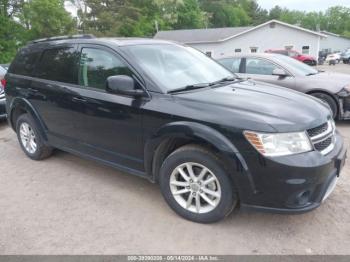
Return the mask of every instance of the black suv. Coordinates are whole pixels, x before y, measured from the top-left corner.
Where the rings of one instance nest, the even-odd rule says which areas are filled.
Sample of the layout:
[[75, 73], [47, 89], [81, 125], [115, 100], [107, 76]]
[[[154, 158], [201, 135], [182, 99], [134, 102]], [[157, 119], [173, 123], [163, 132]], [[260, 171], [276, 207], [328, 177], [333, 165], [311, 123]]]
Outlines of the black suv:
[[168, 204], [180, 215], [193, 221], [207, 223], [220, 220], [230, 213], [239, 203], [241, 207], [277, 212], [300, 213], [316, 208], [330, 194], [336, 183], [346, 156], [343, 140], [336, 130], [327, 105], [306, 95], [274, 86], [240, 79], [210, 58], [193, 48], [169, 42], [149, 39], [139, 39], [95, 38], [91, 36], [76, 36], [64, 38], [53, 38], [34, 41], [21, 50], [10, 67], [6, 79], [6, 94], [8, 121], [17, 134], [22, 149], [31, 159], [40, 160], [51, 155], [52, 150], [56, 148], [96, 160], [124, 171], [159, 183], [163, 195]]

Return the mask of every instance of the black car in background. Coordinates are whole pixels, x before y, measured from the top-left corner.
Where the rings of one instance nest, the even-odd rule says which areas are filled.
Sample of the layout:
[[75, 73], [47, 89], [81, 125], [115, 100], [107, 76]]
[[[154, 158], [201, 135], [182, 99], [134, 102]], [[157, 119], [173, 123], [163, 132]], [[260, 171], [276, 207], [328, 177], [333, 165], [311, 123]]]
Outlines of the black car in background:
[[146, 39], [132, 39], [94, 38], [89, 36], [43, 39], [29, 44], [18, 53], [6, 76], [6, 90], [8, 121], [17, 134], [20, 145], [27, 156], [37, 161], [50, 156], [55, 147], [100, 162], [160, 184], [163, 196], [172, 209], [189, 220], [205, 223], [217, 221], [228, 215], [239, 204], [243, 208], [285, 213], [297, 213], [309, 211], [319, 206], [333, 190], [345, 161], [346, 149], [331, 117], [328, 106], [306, 95], [271, 85], [242, 80], [214, 61], [195, 49], [165, 41]]
[[8, 65], [6, 64], [0, 64], [0, 120], [4, 118], [6, 118], [6, 109], [5, 105], [6, 105], [5, 97], [5, 93], [4, 91], [6, 83], [5, 78], [4, 78], [6, 73], [8, 69]]

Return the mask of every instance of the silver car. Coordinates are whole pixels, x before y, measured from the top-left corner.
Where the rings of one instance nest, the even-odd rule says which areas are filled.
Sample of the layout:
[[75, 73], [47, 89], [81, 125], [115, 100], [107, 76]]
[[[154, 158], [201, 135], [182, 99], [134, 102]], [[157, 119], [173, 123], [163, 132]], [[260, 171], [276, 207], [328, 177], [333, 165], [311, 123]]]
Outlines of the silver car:
[[218, 59], [218, 62], [234, 73], [243, 78], [250, 78], [255, 80], [285, 87], [311, 95], [322, 100], [328, 104], [333, 113], [333, 118], [341, 120], [350, 119], [350, 75], [319, 71], [314, 68], [307, 65], [292, 58], [277, 54], [253, 53], [251, 54], [239, 54], [232, 56]]
[[0, 119], [2, 119], [6, 117], [6, 113], [5, 104], [6, 104], [4, 90], [5, 87], [4, 86], [5, 84], [4, 77], [7, 71], [8, 67], [8, 65], [0, 65]]

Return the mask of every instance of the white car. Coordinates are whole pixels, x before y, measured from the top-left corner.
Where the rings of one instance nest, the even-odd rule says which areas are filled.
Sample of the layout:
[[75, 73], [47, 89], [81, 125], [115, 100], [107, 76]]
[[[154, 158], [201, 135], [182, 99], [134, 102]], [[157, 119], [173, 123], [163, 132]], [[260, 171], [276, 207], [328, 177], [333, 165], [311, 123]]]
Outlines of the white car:
[[325, 62], [330, 64], [333, 60], [335, 63], [339, 63], [341, 60], [341, 53], [332, 53], [334, 54], [329, 54], [326, 59]]

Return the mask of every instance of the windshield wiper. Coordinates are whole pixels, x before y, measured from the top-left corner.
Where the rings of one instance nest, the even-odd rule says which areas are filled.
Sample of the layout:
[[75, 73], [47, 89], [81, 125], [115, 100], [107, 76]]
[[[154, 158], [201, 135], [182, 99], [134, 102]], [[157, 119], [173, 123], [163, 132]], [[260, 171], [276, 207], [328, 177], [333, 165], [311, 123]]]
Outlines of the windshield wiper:
[[201, 83], [190, 85], [188, 85], [184, 87], [174, 89], [167, 92], [169, 94], [174, 93], [191, 90], [203, 88], [216, 85], [222, 83], [227, 82], [231, 82], [236, 80], [238, 78], [233, 77], [229, 76], [231, 77], [227, 77], [220, 79], [220, 80], [209, 83]]
[[204, 88], [210, 86], [210, 83], [201, 83], [197, 84], [189, 85], [186, 86], [174, 89], [167, 92], [168, 94], [180, 92], [185, 91], [197, 89]]
[[320, 72], [315, 72], [317, 73], [309, 73], [305, 75], [308, 76], [319, 74], [318, 73]]

